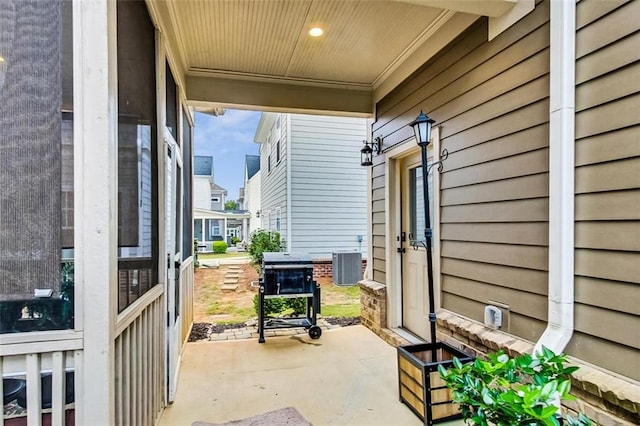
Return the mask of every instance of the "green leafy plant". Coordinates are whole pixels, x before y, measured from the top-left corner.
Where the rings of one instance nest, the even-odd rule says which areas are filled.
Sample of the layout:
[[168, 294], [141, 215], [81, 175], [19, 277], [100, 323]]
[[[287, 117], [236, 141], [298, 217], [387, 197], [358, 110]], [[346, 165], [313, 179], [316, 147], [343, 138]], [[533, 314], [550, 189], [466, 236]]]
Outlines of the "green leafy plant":
[[222, 254], [226, 253], [228, 246], [226, 242], [222, 241], [216, 241], [212, 243], [212, 248], [214, 253], [218, 254]]
[[[569, 393], [571, 385], [570, 376], [579, 368], [572, 366], [565, 367], [566, 355], [562, 354], [557, 355], [544, 346], [542, 353], [532, 356], [526, 353], [512, 359], [502, 351], [487, 355], [487, 360], [477, 359], [472, 363], [462, 364], [457, 358], [453, 358], [453, 367], [446, 369], [441, 364], [438, 368], [442, 378], [453, 392], [454, 400], [460, 404], [463, 417], [471, 424], [485, 426], [491, 425], [502, 426], [520, 425], [525, 426], [560, 425], [559, 404], [561, 400], [576, 400]], [[566, 420], [569, 425], [591, 425], [590, 419], [581, 414], [577, 418], [567, 415]]]
[[251, 235], [248, 250], [249, 254], [251, 257], [255, 268], [261, 273], [261, 269], [263, 260], [263, 253], [268, 252], [276, 252], [280, 251], [281, 245], [281, 241], [280, 234], [277, 232], [260, 229], [255, 231]]
[[236, 236], [232, 236], [231, 239], [231, 243], [235, 245], [236, 244], [240, 242], [242, 240]]
[[289, 298], [285, 299], [284, 303], [286, 308], [292, 309], [292, 316], [298, 316], [306, 314], [307, 306], [307, 297], [300, 297], [298, 298]]
[[[283, 311], [285, 307], [284, 300], [281, 298], [272, 298], [266, 299], [265, 297], [264, 304], [264, 315], [267, 316], [277, 315]], [[256, 294], [253, 299], [253, 303], [256, 315], [258, 315], [259, 309], [259, 296]]]

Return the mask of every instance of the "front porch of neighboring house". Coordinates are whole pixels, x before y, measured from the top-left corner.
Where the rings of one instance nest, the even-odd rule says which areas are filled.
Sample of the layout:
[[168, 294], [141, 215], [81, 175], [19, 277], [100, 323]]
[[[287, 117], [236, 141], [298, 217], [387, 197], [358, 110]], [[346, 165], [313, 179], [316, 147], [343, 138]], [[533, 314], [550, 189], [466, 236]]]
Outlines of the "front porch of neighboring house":
[[[419, 335], [427, 321], [408, 295], [424, 293], [424, 280], [401, 271], [421, 271], [421, 263], [411, 264], [417, 225], [407, 192], [417, 192], [416, 149], [408, 124], [423, 107], [445, 123], [434, 130], [432, 162], [446, 146], [450, 156], [442, 177], [433, 175], [436, 299], [445, 314], [437, 319], [441, 334], [480, 353], [539, 339], [547, 325], [553, 330], [556, 305], [576, 304], [574, 338], [568, 348], [576, 359], [588, 355], [577, 383], [578, 405], [608, 422], [638, 420], [638, 334], [638, 290], [637, 164], [638, 96], [637, 53], [639, 2], [565, 2], [494, 0], [479, 2], [409, 0], [328, 2], [324, 0], [272, 2], [254, 1], [0, 0], [0, 284], [0, 390], [10, 398], [0, 417], [6, 425], [154, 425], [176, 396], [182, 356], [193, 320], [194, 236], [208, 241], [222, 217], [193, 210], [193, 113], [234, 107], [270, 111], [346, 115], [370, 118], [378, 149], [364, 187], [369, 199], [366, 295], [370, 296], [372, 330], [383, 336], [408, 329]], [[489, 330], [480, 320], [485, 304], [503, 299], [510, 330]], [[324, 38], [312, 39], [307, 32], [312, 25], [326, 26]], [[376, 398], [398, 398], [392, 387], [366, 403], [377, 405]], [[576, 32], [583, 38], [577, 53], [570, 50]], [[570, 78], [578, 61], [581, 67], [578, 85]], [[355, 362], [376, 369], [376, 358]], [[253, 25], [238, 25], [249, 13]], [[578, 109], [570, 102], [577, 89]], [[314, 394], [312, 380], [304, 392]]]
[[209, 252], [213, 251], [212, 244], [216, 241], [225, 241], [229, 247], [233, 246], [232, 241], [233, 237], [237, 237], [242, 241], [248, 241], [248, 236], [246, 233], [248, 229], [248, 225], [247, 221], [251, 216], [249, 212], [239, 211], [214, 211], [195, 208], [193, 216], [194, 224], [194, 238], [197, 242], [198, 252]]

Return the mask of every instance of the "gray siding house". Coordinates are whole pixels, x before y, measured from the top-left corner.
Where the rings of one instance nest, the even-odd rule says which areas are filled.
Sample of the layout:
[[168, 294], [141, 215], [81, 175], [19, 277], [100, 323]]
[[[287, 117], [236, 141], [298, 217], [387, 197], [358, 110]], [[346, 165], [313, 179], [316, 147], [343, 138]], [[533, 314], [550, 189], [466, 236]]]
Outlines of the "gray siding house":
[[308, 253], [317, 258], [329, 258], [334, 251], [350, 250], [360, 251], [366, 254], [367, 248], [366, 180], [367, 170], [360, 166], [360, 151], [367, 134], [366, 120], [361, 118], [291, 114], [263, 113], [254, 140], [260, 144], [261, 174], [261, 216], [263, 228], [280, 232], [286, 243], [286, 250]]

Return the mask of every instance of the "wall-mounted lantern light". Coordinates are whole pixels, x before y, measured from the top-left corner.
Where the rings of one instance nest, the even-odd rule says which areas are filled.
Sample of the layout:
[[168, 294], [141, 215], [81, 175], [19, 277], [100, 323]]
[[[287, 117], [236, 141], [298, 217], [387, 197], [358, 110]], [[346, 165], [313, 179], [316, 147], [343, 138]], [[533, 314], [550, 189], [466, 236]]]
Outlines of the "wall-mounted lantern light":
[[382, 137], [375, 137], [371, 143], [365, 140], [363, 142], [364, 146], [361, 150], [361, 166], [373, 166], [373, 154], [379, 155], [381, 151], [382, 147]]

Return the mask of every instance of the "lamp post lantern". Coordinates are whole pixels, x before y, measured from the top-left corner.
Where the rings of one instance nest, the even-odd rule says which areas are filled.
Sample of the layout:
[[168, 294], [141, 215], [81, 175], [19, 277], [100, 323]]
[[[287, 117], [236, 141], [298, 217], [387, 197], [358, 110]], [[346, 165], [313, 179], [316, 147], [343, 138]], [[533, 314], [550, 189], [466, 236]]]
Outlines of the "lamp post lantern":
[[424, 147], [428, 146], [430, 142], [431, 136], [431, 130], [432, 124], [436, 122], [430, 118], [422, 111], [421, 111], [417, 118], [413, 122], [409, 124], [413, 129], [416, 140], [419, 146]]

